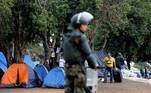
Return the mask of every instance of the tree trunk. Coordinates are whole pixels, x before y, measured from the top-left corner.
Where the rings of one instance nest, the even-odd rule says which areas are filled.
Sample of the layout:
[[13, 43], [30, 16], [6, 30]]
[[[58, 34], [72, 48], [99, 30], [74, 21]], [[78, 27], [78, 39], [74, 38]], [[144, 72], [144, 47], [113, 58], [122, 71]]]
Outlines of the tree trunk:
[[105, 49], [107, 42], [107, 38], [105, 38], [104, 43], [102, 47], [102, 49]]
[[94, 42], [96, 34], [97, 27], [96, 26], [95, 30], [91, 31], [88, 32], [89, 44], [92, 50], [94, 50]]
[[22, 59], [22, 42], [23, 42], [25, 41], [21, 41], [21, 37], [22, 39], [21, 34], [22, 29], [23, 31], [22, 26], [23, 23], [22, 20], [23, 22], [22, 18], [21, 13], [22, 12], [18, 11], [18, 14], [13, 14], [15, 15], [19, 15], [14, 17], [16, 18], [13, 19], [15, 19], [14, 22], [14, 57], [12, 61], [13, 61], [13, 63], [23, 62]]
[[44, 60], [43, 64], [49, 69], [50, 69], [50, 64], [49, 66], [51, 54], [49, 44], [48, 40], [49, 41], [46, 30], [43, 34], [41, 31], [42, 40], [43, 40], [44, 51], [45, 57], [44, 55]]

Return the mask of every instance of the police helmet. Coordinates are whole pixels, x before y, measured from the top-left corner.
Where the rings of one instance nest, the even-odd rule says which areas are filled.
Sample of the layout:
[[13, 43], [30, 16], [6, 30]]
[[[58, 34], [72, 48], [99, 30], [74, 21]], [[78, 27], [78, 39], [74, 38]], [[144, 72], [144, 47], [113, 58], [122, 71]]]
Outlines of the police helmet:
[[71, 18], [71, 22], [70, 26], [74, 27], [74, 29], [77, 25], [84, 24], [88, 25], [91, 21], [91, 19], [92, 21], [94, 17], [93, 16], [93, 15], [87, 12], [81, 12], [77, 14], [76, 14]]

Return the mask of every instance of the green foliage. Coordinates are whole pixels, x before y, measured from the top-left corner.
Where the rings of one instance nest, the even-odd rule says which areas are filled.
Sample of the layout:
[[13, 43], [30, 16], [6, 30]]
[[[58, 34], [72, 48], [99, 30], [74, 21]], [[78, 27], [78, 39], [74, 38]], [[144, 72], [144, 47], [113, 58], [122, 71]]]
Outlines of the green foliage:
[[0, 32], [2, 32], [2, 31], [6, 33], [10, 32], [11, 30], [11, 19], [12, 13], [11, 12], [11, 8], [13, 5], [13, 0], [1, 0], [0, 3], [0, 25], [1, 23], [0, 28]]
[[[39, 43], [42, 37], [35, 37], [40, 33], [43, 35], [47, 35], [47, 39], [54, 34], [53, 38], [57, 41], [56, 44], [60, 44], [60, 39], [63, 32], [65, 32], [67, 27], [70, 22], [70, 18], [76, 13], [83, 11], [87, 11], [91, 13], [95, 16], [95, 20], [94, 24], [90, 25], [89, 39], [92, 39], [91, 43], [95, 44], [95, 49], [100, 50], [105, 44], [105, 49], [116, 52], [119, 51], [125, 53], [133, 53], [138, 58], [143, 59], [151, 55], [151, 0], [1, 0], [0, 3], [0, 36], [6, 39], [12, 40], [14, 39], [13, 34], [16, 37], [21, 37], [20, 41], [25, 41], [23, 46], [30, 41], [37, 40]], [[20, 36], [16, 36], [16, 31], [20, 32]], [[94, 37], [96, 41], [92, 42]], [[20, 16], [20, 18], [17, 17]]]
[[[130, 11], [130, 7], [126, 1], [124, 0], [115, 0], [117, 1], [112, 0], [108, 1], [109, 0], [103, 0], [100, 5], [99, 3], [98, 6], [99, 9], [97, 13], [98, 26], [98, 30], [97, 35], [99, 36], [98, 38], [96, 37], [96, 45], [102, 44], [104, 42], [104, 39], [109, 39], [115, 36], [120, 36], [122, 31], [122, 34], [125, 28], [128, 24], [128, 21], [126, 17], [127, 16], [126, 14]], [[97, 41], [98, 40], [100, 40], [102, 43], [98, 42]], [[101, 36], [103, 37], [100, 37]]]
[[67, 3], [67, 0], [44, 0], [44, 2], [43, 2], [39, 0], [34, 0], [36, 1], [32, 2], [32, 10], [33, 8], [32, 17], [33, 18], [32, 21], [34, 26], [34, 30], [37, 31], [43, 32], [44, 31], [49, 32], [47, 33], [51, 34], [55, 33], [56, 36], [57, 34], [62, 32], [62, 29], [64, 29], [66, 24], [66, 20], [67, 14], [69, 11], [69, 7]]
[[103, 0], [103, 2], [97, 6], [99, 7], [98, 16], [99, 26], [97, 34], [95, 41], [96, 48], [100, 48], [100, 46], [102, 46], [105, 39], [107, 39], [106, 49], [108, 50], [117, 52], [118, 51], [125, 53], [134, 53], [132, 54], [139, 56], [143, 56], [145, 59], [145, 55], [151, 55], [150, 45], [151, 41], [150, 42], [151, 36], [150, 22], [151, 18], [151, 2], [147, 0], [115, 0], [117, 1], [111, 0]]

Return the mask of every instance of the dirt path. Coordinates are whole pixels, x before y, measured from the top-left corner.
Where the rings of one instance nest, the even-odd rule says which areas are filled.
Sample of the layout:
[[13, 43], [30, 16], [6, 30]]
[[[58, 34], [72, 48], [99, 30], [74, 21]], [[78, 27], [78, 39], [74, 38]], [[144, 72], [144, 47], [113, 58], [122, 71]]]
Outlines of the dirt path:
[[151, 85], [143, 83], [136, 82], [130, 81], [126, 81], [128, 80], [124, 81], [123, 83], [115, 83], [109, 84], [111, 83], [105, 83], [104, 85], [104, 83], [99, 86], [99, 92], [97, 93], [151, 93]]
[[0, 93], [64, 93], [64, 90], [62, 89], [57, 89], [43, 88], [34, 88], [24, 89], [20, 89], [16, 88], [14, 89], [10, 88], [12, 89], [0, 89]]
[[[111, 83], [113, 84], [107, 83], [99, 83], [98, 93], [151, 93], [151, 85], [143, 83], [136, 82], [130, 81], [125, 80], [123, 83]], [[34, 88], [24, 89], [20, 89], [14, 88], [16, 89], [10, 88], [12, 89], [0, 89], [0, 93], [64, 93], [64, 90], [62, 89], [58, 89], [42, 88]]]

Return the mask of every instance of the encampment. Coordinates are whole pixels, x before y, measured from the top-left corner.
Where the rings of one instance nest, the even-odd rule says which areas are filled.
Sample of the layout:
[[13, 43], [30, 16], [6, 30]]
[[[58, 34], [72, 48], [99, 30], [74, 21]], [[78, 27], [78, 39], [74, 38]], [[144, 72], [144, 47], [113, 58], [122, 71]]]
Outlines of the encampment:
[[1, 80], [0, 88], [1, 87], [20, 87], [27, 88], [34, 87], [38, 86], [38, 82], [39, 82], [38, 78], [33, 69], [27, 65], [22, 63], [15, 63], [11, 65], [3, 76]]

